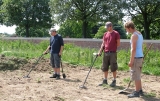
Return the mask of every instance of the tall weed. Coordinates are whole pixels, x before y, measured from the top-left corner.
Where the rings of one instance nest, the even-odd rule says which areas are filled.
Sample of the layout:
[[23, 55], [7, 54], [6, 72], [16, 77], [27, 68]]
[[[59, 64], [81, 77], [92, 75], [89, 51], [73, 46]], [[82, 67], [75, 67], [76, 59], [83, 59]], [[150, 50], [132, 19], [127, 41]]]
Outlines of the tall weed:
[[[22, 58], [35, 58], [39, 57], [48, 46], [49, 45], [49, 41], [43, 41], [37, 44], [35, 43], [29, 42], [22, 40], [13, 40], [15, 41], [7, 40], [0, 40], [0, 54], [4, 54], [6, 56], [12, 56]], [[67, 62], [71, 64], [76, 65], [91, 66], [95, 57], [93, 54], [95, 51], [97, 54], [98, 50], [97, 49], [85, 48], [80, 47], [76, 46], [73, 44], [65, 44], [62, 56], [62, 61]], [[145, 57], [143, 65], [142, 71], [144, 74], [153, 75], [160, 75], [160, 51], [158, 50], [150, 50], [146, 56]], [[118, 50], [117, 53], [118, 70], [127, 71], [129, 70], [128, 64], [130, 57], [130, 50]], [[102, 64], [102, 61], [103, 53], [101, 57], [100, 55], [96, 60], [94, 64], [94, 68], [100, 69]], [[144, 55], [147, 51], [147, 48], [145, 44], [144, 45]], [[49, 59], [49, 55], [45, 55], [44, 57]]]

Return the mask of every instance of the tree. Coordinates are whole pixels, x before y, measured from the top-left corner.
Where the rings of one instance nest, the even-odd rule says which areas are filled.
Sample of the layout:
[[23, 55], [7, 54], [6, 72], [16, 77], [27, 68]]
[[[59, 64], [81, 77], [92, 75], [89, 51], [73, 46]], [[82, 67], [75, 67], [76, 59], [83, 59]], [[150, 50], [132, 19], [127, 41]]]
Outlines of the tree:
[[[77, 38], [81, 38], [82, 36], [81, 37], [82, 30], [82, 26], [81, 28], [82, 22], [78, 21], [66, 20], [63, 24], [61, 24], [59, 31], [58, 29], [58, 33], [59, 33], [64, 37]], [[97, 31], [100, 26], [96, 25], [94, 24], [96, 23], [90, 23], [87, 29], [87, 33], [91, 33], [92, 34], [87, 34], [87, 36], [85, 37], [89, 38], [93, 38], [93, 37], [97, 32]]]
[[117, 31], [118, 32], [119, 32], [121, 40], [122, 39], [126, 39], [127, 38], [124, 27], [119, 24], [114, 24], [114, 28], [113, 29]]
[[120, 0], [123, 2], [120, 2], [124, 5], [123, 8], [124, 8], [126, 12], [125, 12], [127, 16], [131, 16], [133, 20], [139, 23], [143, 26], [144, 30], [144, 33], [146, 37], [144, 38], [149, 39], [150, 39], [151, 35], [150, 30], [150, 26], [153, 25], [158, 22], [160, 25], [160, 1], [158, 0]]
[[[122, 39], [126, 39], [127, 38], [124, 28], [121, 24], [119, 24], [115, 23], [117, 24], [113, 24], [113, 29], [117, 31], [120, 35], [121, 40]], [[98, 31], [95, 35], [94, 38], [98, 38], [102, 39], [105, 32], [106, 32], [106, 28], [103, 26], [101, 26]]]
[[5, 11], [4, 15], [6, 16], [5, 23], [5, 25], [9, 26], [10, 25], [15, 25], [24, 28], [26, 33], [26, 37], [28, 37], [33, 36], [29, 34], [29, 29], [32, 28], [36, 29], [37, 28], [41, 27], [46, 28], [50, 28], [51, 24], [51, 20], [50, 9], [48, 3], [51, 0], [3, 0], [4, 4], [3, 3], [3, 8]]
[[106, 32], [106, 28], [103, 26], [101, 26], [98, 31], [95, 35], [94, 38], [102, 39], [105, 32]]
[[[32, 27], [29, 29], [29, 33], [33, 36], [31, 37], [50, 37], [49, 32], [46, 28], [40, 28], [36, 27], [36, 29]], [[16, 33], [16, 35], [20, 37], [26, 37], [25, 29], [21, 27], [17, 27], [16, 30], [17, 35]]]
[[64, 37], [77, 38], [81, 38], [81, 28], [80, 24], [81, 26], [80, 22], [73, 21], [67, 20], [60, 26], [60, 28], [58, 32], [60, 34]]
[[3, 24], [3, 17], [4, 19], [3, 15], [4, 11], [3, 11], [1, 6], [2, 6], [3, 3], [2, 0], [0, 0], [0, 23]]
[[82, 37], [85, 38], [86, 38], [88, 33], [87, 31], [88, 27], [91, 23], [95, 23], [96, 26], [97, 22], [103, 22], [108, 20], [113, 21], [118, 21], [119, 18], [121, 18], [122, 14], [117, 4], [119, 3], [119, 0], [113, 0], [109, 1], [103, 0], [51, 0], [50, 2], [51, 12], [53, 16], [53, 18], [52, 16], [54, 22], [59, 24], [63, 24], [66, 20], [72, 20], [80, 22], [82, 22]]

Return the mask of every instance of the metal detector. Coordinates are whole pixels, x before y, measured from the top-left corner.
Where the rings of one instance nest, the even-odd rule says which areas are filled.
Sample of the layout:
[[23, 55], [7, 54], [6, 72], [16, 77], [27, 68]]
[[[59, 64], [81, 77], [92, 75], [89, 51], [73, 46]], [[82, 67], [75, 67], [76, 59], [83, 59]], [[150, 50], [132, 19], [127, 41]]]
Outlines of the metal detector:
[[86, 89], [86, 87], [84, 86], [88, 77], [91, 70], [98, 56], [98, 54], [97, 53], [93, 53], [94, 56], [95, 54], [95, 57], [93, 63], [92, 63], [89, 71], [87, 75], [83, 84], [83, 85], [80, 86], [80, 88]]
[[29, 73], [25, 76], [22, 78], [30, 78], [29, 75], [31, 72], [35, 67], [38, 63], [41, 58], [42, 58], [44, 54], [42, 54], [38, 59], [36, 62], [29, 71]]
[[[132, 81], [130, 80], [127, 87], [119, 92], [119, 94], [121, 94], [125, 93], [125, 91], [129, 88]], [[148, 49], [143, 58], [144, 59], [148, 53], [153, 44], [154, 43], [151, 43]]]

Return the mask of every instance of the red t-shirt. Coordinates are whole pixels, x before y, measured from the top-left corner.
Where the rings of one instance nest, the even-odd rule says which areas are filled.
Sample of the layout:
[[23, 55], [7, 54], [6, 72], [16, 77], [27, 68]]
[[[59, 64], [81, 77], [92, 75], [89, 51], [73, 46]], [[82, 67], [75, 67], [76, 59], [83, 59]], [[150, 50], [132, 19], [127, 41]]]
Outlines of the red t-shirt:
[[120, 39], [120, 36], [118, 32], [114, 30], [112, 31], [114, 32], [109, 33], [111, 32], [105, 32], [103, 37], [104, 43], [104, 52], [111, 51], [112, 51], [116, 52], [117, 48], [117, 40]]

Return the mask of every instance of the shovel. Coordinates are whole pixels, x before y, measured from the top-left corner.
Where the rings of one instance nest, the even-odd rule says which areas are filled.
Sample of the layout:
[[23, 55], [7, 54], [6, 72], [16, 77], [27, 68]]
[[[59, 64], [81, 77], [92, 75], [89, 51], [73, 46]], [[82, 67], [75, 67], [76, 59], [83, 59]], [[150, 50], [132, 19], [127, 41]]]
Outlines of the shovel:
[[66, 76], [63, 70], [62, 62], [61, 62], [62, 74], [62, 75], [65, 80]]

